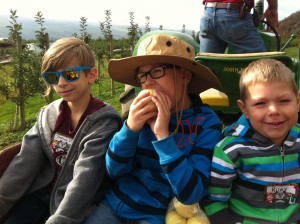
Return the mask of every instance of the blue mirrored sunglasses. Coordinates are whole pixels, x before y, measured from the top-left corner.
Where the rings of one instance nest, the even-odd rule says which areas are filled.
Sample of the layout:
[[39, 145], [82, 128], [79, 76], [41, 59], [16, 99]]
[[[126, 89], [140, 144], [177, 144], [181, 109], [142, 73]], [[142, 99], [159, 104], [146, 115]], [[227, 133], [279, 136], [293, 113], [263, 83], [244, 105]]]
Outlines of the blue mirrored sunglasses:
[[80, 71], [83, 70], [89, 70], [93, 67], [78, 66], [74, 66], [74, 67], [67, 68], [60, 71], [48, 71], [42, 74], [42, 76], [46, 82], [50, 85], [54, 85], [58, 83], [59, 81], [60, 76], [62, 76], [66, 81], [70, 82], [74, 82], [80, 78]]

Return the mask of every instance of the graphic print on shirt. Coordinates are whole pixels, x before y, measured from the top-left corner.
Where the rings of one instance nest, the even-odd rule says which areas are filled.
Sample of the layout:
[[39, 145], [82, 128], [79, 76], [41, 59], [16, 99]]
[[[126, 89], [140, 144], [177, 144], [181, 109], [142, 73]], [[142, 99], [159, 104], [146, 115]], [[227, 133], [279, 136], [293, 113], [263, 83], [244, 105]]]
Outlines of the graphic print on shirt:
[[289, 184], [285, 185], [267, 185], [265, 189], [265, 202], [269, 204], [272, 203], [280, 203], [295, 204], [298, 193], [298, 184]]
[[50, 145], [53, 150], [54, 154], [54, 158], [56, 162], [59, 167], [62, 167], [65, 161], [67, 154], [67, 153], [70, 148], [72, 144], [73, 139], [69, 137], [63, 135], [59, 133], [55, 133], [53, 136], [52, 140], [51, 145]]

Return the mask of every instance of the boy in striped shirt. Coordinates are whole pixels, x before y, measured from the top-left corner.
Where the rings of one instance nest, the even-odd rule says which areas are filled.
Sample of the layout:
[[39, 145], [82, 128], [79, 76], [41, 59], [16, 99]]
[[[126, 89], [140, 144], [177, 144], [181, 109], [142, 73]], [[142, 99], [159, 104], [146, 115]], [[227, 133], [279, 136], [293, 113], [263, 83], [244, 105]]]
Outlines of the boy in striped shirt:
[[297, 123], [298, 118], [300, 95], [292, 73], [284, 64], [274, 59], [261, 59], [252, 63], [242, 72], [240, 80], [240, 98], [237, 103], [244, 115], [237, 122], [225, 128], [224, 133], [225, 138], [215, 146], [209, 188], [209, 200], [205, 202], [205, 211], [213, 223], [295, 223], [300, 220], [300, 199], [298, 191], [300, 180], [300, 167], [299, 163], [300, 143], [300, 127]]

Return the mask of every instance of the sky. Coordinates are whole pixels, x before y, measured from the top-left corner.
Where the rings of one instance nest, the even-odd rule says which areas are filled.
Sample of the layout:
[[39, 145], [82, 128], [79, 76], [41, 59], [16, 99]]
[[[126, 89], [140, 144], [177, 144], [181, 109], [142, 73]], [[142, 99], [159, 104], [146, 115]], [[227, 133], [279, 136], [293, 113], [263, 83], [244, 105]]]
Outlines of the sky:
[[[144, 26], [146, 22], [145, 16], [150, 16], [150, 27], [162, 25], [164, 29], [169, 28], [174, 28], [181, 29], [184, 23], [186, 29], [195, 30], [199, 30], [199, 22], [203, 9], [202, 0], [146, 0], [83, 0], [81, 1], [75, 0], [11, 0], [8, 1], [2, 0], [0, 8], [0, 15], [7, 15], [9, 19], [10, 9], [17, 10], [17, 15], [20, 17], [28, 17], [33, 19], [37, 12], [41, 11], [45, 20], [45, 27], [48, 20], [70, 20], [79, 22], [81, 17], [87, 18], [87, 24], [92, 23], [105, 22], [105, 10], [111, 10], [111, 16], [112, 24], [121, 25], [129, 25], [129, 12], [134, 12], [135, 19], [133, 20], [140, 26]], [[279, 19], [281, 20], [293, 13], [300, 10], [300, 4], [299, 0], [278, 0], [279, 7], [278, 9]], [[265, 0], [265, 8], [267, 5], [267, 1]]]

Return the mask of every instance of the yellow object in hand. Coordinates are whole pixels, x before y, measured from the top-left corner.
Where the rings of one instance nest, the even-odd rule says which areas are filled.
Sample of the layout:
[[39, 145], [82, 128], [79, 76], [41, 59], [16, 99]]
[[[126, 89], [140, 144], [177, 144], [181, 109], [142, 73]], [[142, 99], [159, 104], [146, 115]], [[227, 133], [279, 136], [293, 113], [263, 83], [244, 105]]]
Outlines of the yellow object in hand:
[[166, 216], [166, 224], [186, 224], [186, 219], [178, 214], [176, 211], [169, 211]]
[[187, 220], [187, 224], [210, 224], [210, 222], [206, 216], [202, 215], [196, 215], [192, 217]]
[[154, 96], [154, 89], [148, 89], [149, 92], [151, 96]]
[[174, 206], [177, 213], [183, 217], [188, 218], [192, 217], [193, 216], [197, 213], [198, 206], [197, 204], [189, 205], [185, 205], [181, 203], [179, 201], [174, 205], [176, 206]]

